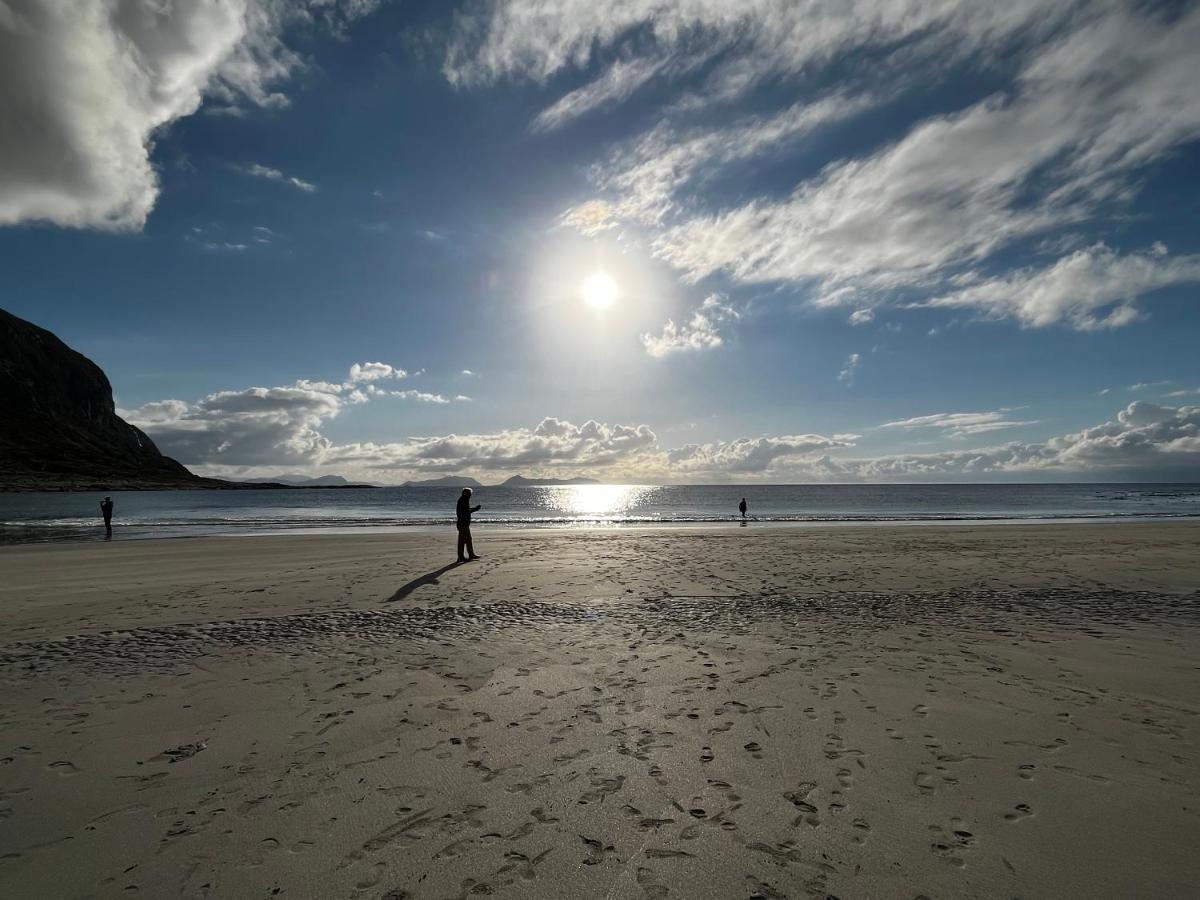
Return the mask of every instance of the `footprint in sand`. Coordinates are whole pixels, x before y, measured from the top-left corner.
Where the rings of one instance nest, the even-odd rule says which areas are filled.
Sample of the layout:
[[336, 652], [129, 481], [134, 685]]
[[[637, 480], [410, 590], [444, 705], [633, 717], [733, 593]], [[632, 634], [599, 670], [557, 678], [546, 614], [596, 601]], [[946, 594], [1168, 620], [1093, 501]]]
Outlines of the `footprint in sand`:
[[750, 753], [755, 759], [762, 759], [762, 747], [756, 742], [752, 741], [744, 745], [744, 749]]
[[582, 861], [584, 865], [596, 865], [604, 863], [608, 858], [617, 856], [614, 845], [605, 845], [602, 841], [580, 835], [580, 838], [587, 850], [588, 856]]
[[637, 872], [636, 879], [637, 883], [642, 890], [645, 896], [651, 900], [661, 900], [669, 895], [668, 888], [658, 882], [652, 870], [645, 868], [639, 868]]
[[857, 818], [853, 820], [852, 825], [856, 832], [852, 839], [854, 843], [859, 844], [865, 843], [866, 838], [871, 830], [870, 824], [864, 818]]
[[705, 745], [701, 750], [700, 759], [703, 763], [708, 763], [714, 760], [715, 756], [711, 748]]
[[958, 867], [965, 866], [964, 854], [973, 846], [975, 839], [972, 833], [961, 828], [961, 821], [956, 819], [952, 821], [952, 829], [948, 834], [939, 826], [930, 826], [930, 830], [939, 836], [931, 845], [932, 852], [947, 862]]
[[1015, 822], [1029, 816], [1033, 815], [1031, 807], [1027, 804], [1022, 803], [1014, 806], [1013, 810], [1004, 816], [1005, 820], [1011, 822]]

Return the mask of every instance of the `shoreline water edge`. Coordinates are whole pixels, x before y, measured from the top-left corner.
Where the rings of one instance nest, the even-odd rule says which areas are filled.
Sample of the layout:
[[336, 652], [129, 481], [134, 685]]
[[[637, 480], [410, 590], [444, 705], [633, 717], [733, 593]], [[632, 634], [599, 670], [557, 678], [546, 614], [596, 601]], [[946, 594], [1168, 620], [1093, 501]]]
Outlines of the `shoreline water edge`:
[[[923, 523], [978, 523], [1170, 520], [1200, 518], [1200, 484], [858, 485], [727, 485], [663, 486], [598, 484], [569, 486], [481, 489], [477, 497], [484, 505], [473, 521], [484, 528], [636, 527], [705, 526], [729, 524], [823, 526]], [[313, 492], [304, 490], [246, 491], [221, 495], [203, 491], [115, 492], [114, 532], [119, 539], [193, 536], [373, 532], [405, 529], [435, 530], [452, 525], [457, 489], [420, 487]], [[98, 505], [102, 495], [49, 493], [0, 495], [0, 544], [93, 539], [100, 535]], [[737, 510], [740, 497], [748, 498], [749, 514], [744, 521]]]

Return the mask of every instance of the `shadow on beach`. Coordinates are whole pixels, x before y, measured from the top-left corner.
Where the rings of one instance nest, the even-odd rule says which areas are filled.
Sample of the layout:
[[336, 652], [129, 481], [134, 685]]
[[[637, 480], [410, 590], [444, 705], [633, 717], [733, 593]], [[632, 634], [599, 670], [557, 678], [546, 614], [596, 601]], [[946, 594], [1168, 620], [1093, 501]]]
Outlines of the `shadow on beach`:
[[464, 564], [460, 561], [455, 561], [438, 569], [415, 578], [401, 587], [386, 602], [395, 602], [405, 598], [418, 588], [425, 585], [437, 585], [439, 577], [448, 571]]

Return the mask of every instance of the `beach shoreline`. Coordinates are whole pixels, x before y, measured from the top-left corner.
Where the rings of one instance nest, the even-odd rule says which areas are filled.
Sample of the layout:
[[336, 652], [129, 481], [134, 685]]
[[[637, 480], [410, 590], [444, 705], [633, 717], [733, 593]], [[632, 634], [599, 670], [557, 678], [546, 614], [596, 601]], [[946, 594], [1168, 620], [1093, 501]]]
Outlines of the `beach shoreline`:
[[16, 896], [336, 896], [372, 898], [529, 897], [1063, 897], [1184, 896], [1200, 879], [1200, 574], [1200, 522], [852, 527], [848, 528], [476, 529], [480, 562], [453, 565], [453, 531], [20, 545], [2, 548], [0, 679], [0, 893]]
[[[1178, 522], [1200, 522], [1200, 514], [1129, 514], [999, 516], [931, 516], [927, 518], [894, 517], [762, 519], [751, 517], [744, 521], [747, 527], [758, 529], [810, 529], [843, 528], [1040, 526], [1156, 524]], [[408, 534], [431, 535], [444, 534], [454, 526], [453, 518], [442, 522], [428, 522], [355, 525], [242, 526], [222, 528], [204, 525], [175, 525], [155, 526], [114, 524], [114, 540], [143, 541], [194, 539], [326, 536], [399, 535]], [[554, 534], [560, 532], [573, 533], [631, 531], [636, 532], [668, 530], [708, 532], [742, 526], [743, 520], [736, 515], [725, 518], [699, 521], [691, 520], [541, 522], [537, 521], [494, 522], [485, 520], [473, 526], [477, 532], [517, 533], [525, 531]], [[11, 528], [7, 536], [0, 529], [0, 548], [26, 545], [106, 543], [102, 524], [92, 529], [85, 527], [63, 528], [57, 536], [41, 536], [54, 528]]]

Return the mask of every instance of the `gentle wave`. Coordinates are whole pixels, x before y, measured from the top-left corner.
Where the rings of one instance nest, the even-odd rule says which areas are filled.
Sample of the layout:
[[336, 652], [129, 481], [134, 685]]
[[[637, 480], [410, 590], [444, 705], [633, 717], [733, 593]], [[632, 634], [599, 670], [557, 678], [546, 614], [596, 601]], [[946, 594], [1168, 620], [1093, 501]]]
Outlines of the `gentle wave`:
[[[331, 530], [427, 528], [450, 528], [455, 520], [448, 517], [336, 517], [288, 518], [243, 516], [239, 517], [191, 517], [184, 519], [129, 519], [116, 525], [125, 534], [137, 532], [232, 534], [240, 532], [281, 533], [322, 529]], [[975, 522], [1200, 518], [1200, 512], [1125, 512], [1107, 511], [1091, 513], [910, 513], [894, 515], [846, 513], [836, 514], [780, 514], [748, 517], [747, 522], [765, 524], [810, 523], [835, 523]], [[622, 516], [559, 516], [491, 517], [475, 519], [474, 525], [512, 528], [668, 525], [739, 524], [740, 516], [716, 515]], [[0, 521], [0, 542], [16, 542], [54, 539], [96, 532], [100, 527], [96, 519], [59, 519], [42, 521]]]

